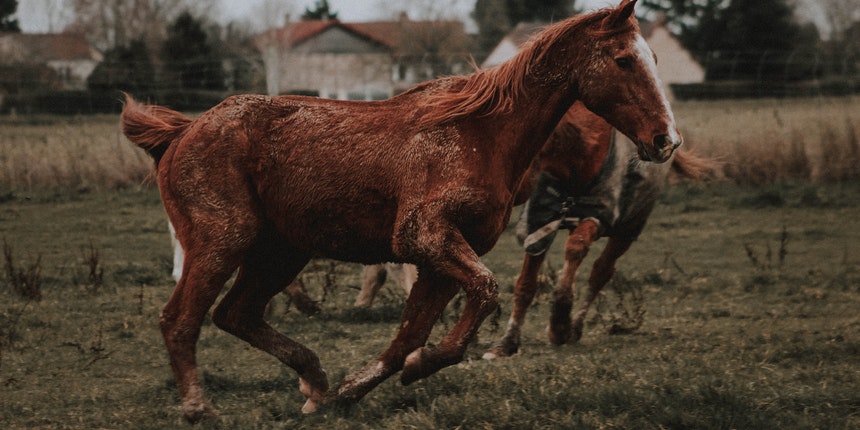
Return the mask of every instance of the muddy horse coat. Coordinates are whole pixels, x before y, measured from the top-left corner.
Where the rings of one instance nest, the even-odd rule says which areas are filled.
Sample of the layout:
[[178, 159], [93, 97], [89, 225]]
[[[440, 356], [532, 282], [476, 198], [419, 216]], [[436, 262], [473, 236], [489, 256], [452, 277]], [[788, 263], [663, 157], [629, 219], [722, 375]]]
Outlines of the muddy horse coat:
[[[161, 316], [161, 327], [186, 418], [193, 423], [215, 413], [204, 395], [196, 364], [196, 344], [204, 317], [237, 267], [239, 276], [212, 313], [215, 325], [279, 359], [298, 373], [300, 390], [308, 398], [302, 410], [309, 413], [326, 404], [355, 402], [398, 370], [405, 385], [460, 361], [484, 318], [497, 308], [497, 282], [478, 257], [492, 248], [509, 220], [516, 192], [530, 163], [568, 108], [578, 100], [635, 141], [641, 159], [664, 162], [681, 142], [670, 108], [657, 78], [655, 60], [640, 33], [633, 12], [635, 1], [624, 0], [619, 6], [566, 20], [550, 27], [507, 63], [469, 75], [431, 81], [390, 99], [377, 102], [351, 102], [302, 97], [233, 96], [193, 120], [171, 110], [127, 100], [122, 113], [123, 133], [154, 157], [158, 185], [167, 215], [185, 252], [182, 275]], [[420, 273], [405, 306], [400, 327], [387, 350], [332, 388], [315, 352], [272, 328], [263, 318], [264, 307], [315, 256], [372, 264], [387, 261], [416, 264]], [[462, 289], [467, 301], [459, 320], [435, 346], [425, 346], [433, 326], [447, 303]]]

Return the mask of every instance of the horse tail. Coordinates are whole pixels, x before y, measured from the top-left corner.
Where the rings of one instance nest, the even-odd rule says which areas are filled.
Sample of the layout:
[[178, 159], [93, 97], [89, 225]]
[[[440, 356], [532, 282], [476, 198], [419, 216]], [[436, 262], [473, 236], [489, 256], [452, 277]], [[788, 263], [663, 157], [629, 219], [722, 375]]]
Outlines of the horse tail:
[[156, 166], [171, 143], [181, 135], [192, 120], [184, 115], [171, 109], [153, 105], [146, 105], [138, 102], [126, 93], [125, 101], [121, 115], [122, 131], [129, 140], [145, 150], [154, 159]]
[[717, 162], [711, 159], [702, 157], [688, 150], [677, 150], [672, 162], [671, 168], [674, 173], [683, 178], [694, 180], [700, 180], [707, 176], [711, 176], [716, 174], [719, 166]]

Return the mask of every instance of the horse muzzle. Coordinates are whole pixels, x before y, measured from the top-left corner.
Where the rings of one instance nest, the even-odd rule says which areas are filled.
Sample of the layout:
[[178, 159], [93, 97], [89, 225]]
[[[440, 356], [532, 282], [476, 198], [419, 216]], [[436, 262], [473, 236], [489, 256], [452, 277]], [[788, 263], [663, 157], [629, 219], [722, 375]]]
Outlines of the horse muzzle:
[[641, 160], [659, 163], [667, 162], [671, 157], [673, 153], [683, 142], [682, 138], [678, 133], [673, 136], [665, 134], [655, 136], [649, 144], [640, 140], [637, 144], [638, 155]]

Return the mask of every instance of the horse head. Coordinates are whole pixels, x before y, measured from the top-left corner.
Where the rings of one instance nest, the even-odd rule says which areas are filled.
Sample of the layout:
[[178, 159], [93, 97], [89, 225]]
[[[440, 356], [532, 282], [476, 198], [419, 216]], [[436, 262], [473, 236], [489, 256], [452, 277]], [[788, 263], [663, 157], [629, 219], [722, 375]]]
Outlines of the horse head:
[[666, 162], [683, 140], [676, 126], [668, 99], [657, 74], [656, 57], [641, 34], [633, 11], [637, 0], [623, 0], [619, 6], [597, 16], [587, 29], [585, 65], [580, 66], [575, 91], [588, 109], [602, 117], [637, 144], [639, 157], [644, 161]]

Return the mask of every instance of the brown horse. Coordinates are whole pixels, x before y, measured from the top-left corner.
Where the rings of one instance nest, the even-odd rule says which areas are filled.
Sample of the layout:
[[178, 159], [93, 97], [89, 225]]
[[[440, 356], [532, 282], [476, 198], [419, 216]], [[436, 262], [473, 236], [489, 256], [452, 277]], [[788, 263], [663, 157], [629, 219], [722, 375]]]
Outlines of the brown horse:
[[[391, 99], [375, 102], [352, 102], [300, 97], [233, 96], [193, 120], [171, 110], [127, 100], [122, 113], [123, 133], [153, 157], [162, 201], [185, 252], [182, 276], [161, 315], [161, 327], [187, 420], [196, 421], [214, 413], [202, 390], [196, 365], [196, 344], [203, 319], [234, 270], [239, 269], [238, 277], [212, 314], [215, 325], [279, 359], [299, 374], [300, 390], [308, 398], [302, 410], [309, 413], [325, 403], [354, 403], [389, 376], [401, 370], [401, 383], [408, 384], [460, 361], [484, 318], [497, 307], [497, 282], [478, 257], [491, 249], [507, 224], [518, 187], [531, 162], [565, 112], [578, 99], [636, 142], [641, 159], [664, 162], [681, 142], [669, 105], [655, 74], [655, 58], [642, 37], [633, 14], [635, 0], [624, 0], [619, 6], [566, 20], [548, 28], [506, 64], [469, 75], [427, 82]], [[273, 329], [263, 318], [264, 307], [314, 255], [369, 264], [387, 261], [416, 264], [420, 275], [406, 302], [399, 330], [384, 353], [331, 389], [316, 353]], [[467, 302], [457, 322], [434, 348], [425, 345], [435, 321], [458, 290], [464, 290]]]
[[[715, 167], [714, 163], [685, 151], [676, 151], [670, 163], [659, 164], [638, 162], [626, 142], [613, 142], [613, 131], [609, 124], [577, 103], [567, 113], [535, 160], [516, 197], [517, 203], [527, 203], [517, 226], [517, 233], [527, 250], [514, 290], [514, 306], [504, 336], [483, 355], [484, 360], [515, 354], [520, 347], [520, 335], [526, 313], [537, 292], [539, 271], [557, 228], [571, 229], [565, 246], [564, 264], [559, 282], [555, 290], [548, 333], [551, 343], [558, 345], [579, 340], [587, 311], [594, 300], [613, 275], [616, 261], [626, 252], [642, 231], [666, 182], [669, 167], [680, 176], [696, 180]], [[575, 276], [592, 243], [602, 237], [608, 237], [608, 243], [592, 267], [586, 296], [571, 319]]]

